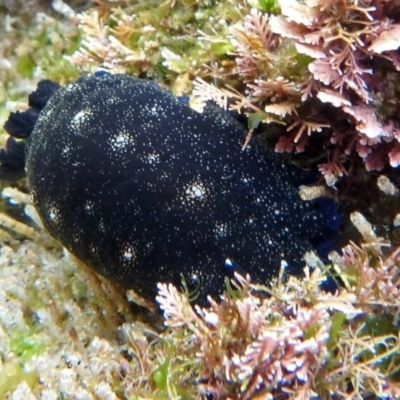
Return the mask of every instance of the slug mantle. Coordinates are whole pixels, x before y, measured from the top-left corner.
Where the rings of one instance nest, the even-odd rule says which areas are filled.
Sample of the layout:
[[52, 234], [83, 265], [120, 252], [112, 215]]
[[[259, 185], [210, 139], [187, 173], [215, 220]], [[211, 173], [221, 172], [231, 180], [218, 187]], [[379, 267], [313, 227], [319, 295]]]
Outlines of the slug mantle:
[[[207, 104], [202, 114], [196, 112], [154, 83], [122, 75], [95, 75], [83, 77], [63, 88], [49, 81], [42, 81], [29, 98], [30, 110], [12, 114], [4, 127], [12, 137], [0, 154], [0, 178], [14, 180], [20, 178], [25, 169], [34, 204], [47, 230], [78, 258], [101, 274], [137, 291], [143, 297], [154, 300], [157, 282], [171, 282], [180, 287], [183, 277], [189, 289], [200, 288], [198, 302], [204, 302], [208, 294], [217, 295], [224, 289], [224, 277], [239, 265], [256, 280], [264, 282], [276, 274], [283, 260], [298, 269], [304, 252], [313, 248], [315, 239], [325, 236], [335, 223], [337, 217], [331, 206], [328, 211], [301, 200], [298, 194], [298, 186], [310, 179], [309, 175], [284, 162], [255, 139], [243, 152], [241, 148], [246, 131], [237, 121], [212, 104]], [[14, 141], [13, 136], [26, 141]]]

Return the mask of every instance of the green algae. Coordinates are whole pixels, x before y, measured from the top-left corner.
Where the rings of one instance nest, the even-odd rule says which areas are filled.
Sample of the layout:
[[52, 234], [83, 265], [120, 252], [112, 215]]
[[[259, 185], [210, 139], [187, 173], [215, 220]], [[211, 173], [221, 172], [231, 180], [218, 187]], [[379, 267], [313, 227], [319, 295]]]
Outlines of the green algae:
[[29, 387], [33, 388], [38, 381], [38, 375], [35, 371], [31, 372], [25, 372], [22, 367], [18, 364], [4, 364], [0, 371], [0, 396], [4, 396], [8, 392], [12, 391], [22, 382], [26, 382]]

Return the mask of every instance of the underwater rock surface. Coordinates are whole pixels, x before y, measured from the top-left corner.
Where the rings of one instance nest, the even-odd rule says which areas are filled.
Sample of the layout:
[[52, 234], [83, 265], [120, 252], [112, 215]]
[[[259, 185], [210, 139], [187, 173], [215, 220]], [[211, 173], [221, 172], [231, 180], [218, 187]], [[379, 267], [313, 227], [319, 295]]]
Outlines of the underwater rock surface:
[[[202, 114], [198, 113], [152, 82], [121, 75], [94, 75], [84, 77], [62, 88], [48, 82], [30, 96], [30, 107], [41, 109], [37, 122], [28, 129], [25, 151], [25, 168], [34, 204], [47, 230], [78, 258], [101, 274], [135, 290], [146, 298], [154, 300], [157, 282], [168, 281], [180, 287], [183, 277], [190, 290], [200, 286], [198, 302], [203, 303], [208, 293], [216, 297], [224, 289], [224, 276], [232, 274], [232, 265], [239, 265], [256, 280], [264, 282], [276, 275], [282, 259], [299, 269], [303, 253], [313, 248], [316, 240], [329, 234], [338, 220], [331, 206], [325, 209], [301, 200], [298, 194], [298, 185], [310, 180], [310, 175], [280, 160], [279, 156], [269, 151], [255, 138], [243, 152], [241, 148], [246, 132], [245, 128], [216, 106], [208, 103]], [[18, 176], [13, 169], [19, 169], [21, 157], [12, 166], [13, 154], [12, 145], [0, 154], [0, 176]], [[19, 121], [29, 119], [13, 113], [5, 127], [12, 137], [14, 132], [22, 138]]]

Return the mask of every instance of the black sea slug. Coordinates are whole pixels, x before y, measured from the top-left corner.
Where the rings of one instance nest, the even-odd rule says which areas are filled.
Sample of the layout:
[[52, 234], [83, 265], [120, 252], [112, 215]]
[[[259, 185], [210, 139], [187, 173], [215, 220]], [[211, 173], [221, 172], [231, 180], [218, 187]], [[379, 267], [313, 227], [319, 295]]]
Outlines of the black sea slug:
[[309, 179], [309, 175], [284, 162], [255, 139], [244, 151], [240, 150], [247, 130], [216, 105], [208, 104], [202, 113], [197, 112], [154, 83], [123, 75], [96, 74], [83, 77], [63, 88], [50, 81], [41, 81], [36, 91], [29, 96], [29, 110], [11, 114], [4, 127], [10, 135], [6, 148], [0, 152], [0, 179], [17, 180], [26, 174], [34, 205], [48, 231], [78, 258], [101, 274], [135, 290], [146, 298], [154, 299], [157, 281], [169, 281], [180, 287], [183, 278], [189, 288], [200, 287], [198, 302], [204, 302], [207, 293], [217, 297], [224, 287], [224, 277], [230, 274], [232, 265], [239, 265], [257, 281], [265, 282], [277, 273], [283, 259], [291, 266], [300, 266], [303, 253], [313, 248], [316, 240], [327, 235], [337, 223], [337, 214], [331, 206], [326, 209], [317, 208], [312, 202], [303, 202], [298, 195], [298, 186]]

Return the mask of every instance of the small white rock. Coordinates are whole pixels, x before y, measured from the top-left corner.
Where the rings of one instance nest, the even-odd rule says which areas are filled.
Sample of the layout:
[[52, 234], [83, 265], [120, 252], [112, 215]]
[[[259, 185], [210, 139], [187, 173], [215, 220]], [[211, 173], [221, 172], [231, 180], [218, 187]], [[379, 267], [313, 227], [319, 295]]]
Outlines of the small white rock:
[[387, 195], [391, 195], [393, 196], [399, 193], [399, 191], [393, 183], [386, 176], [382, 175], [380, 175], [377, 181], [377, 185], [381, 191]]
[[17, 387], [14, 391], [11, 396], [11, 400], [36, 400], [36, 399], [27, 383], [23, 380]]
[[400, 213], [398, 213], [395, 217], [393, 223], [393, 224], [396, 228], [400, 226]]

